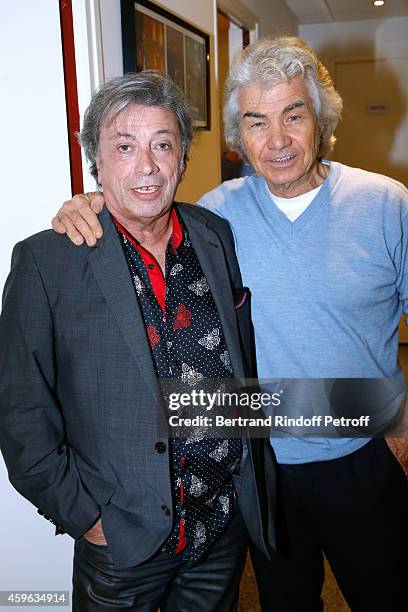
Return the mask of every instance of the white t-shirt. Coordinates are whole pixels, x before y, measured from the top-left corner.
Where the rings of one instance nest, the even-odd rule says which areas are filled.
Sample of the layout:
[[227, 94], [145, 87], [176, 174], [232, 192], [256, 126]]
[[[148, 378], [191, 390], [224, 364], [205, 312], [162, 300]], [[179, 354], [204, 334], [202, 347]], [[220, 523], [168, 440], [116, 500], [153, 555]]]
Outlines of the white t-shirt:
[[320, 190], [323, 184], [304, 194], [291, 198], [282, 198], [270, 193], [270, 196], [272, 200], [281, 211], [287, 216], [289, 220], [293, 222], [300, 216], [313, 200]]

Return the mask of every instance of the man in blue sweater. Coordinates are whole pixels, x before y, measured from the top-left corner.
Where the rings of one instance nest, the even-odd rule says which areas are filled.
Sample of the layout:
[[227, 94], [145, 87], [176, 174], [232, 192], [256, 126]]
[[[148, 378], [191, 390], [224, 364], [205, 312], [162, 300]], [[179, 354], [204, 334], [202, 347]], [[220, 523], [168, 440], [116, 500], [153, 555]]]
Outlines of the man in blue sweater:
[[[397, 326], [408, 299], [408, 193], [404, 186], [389, 178], [325, 160], [335, 143], [334, 133], [343, 105], [324, 66], [300, 38], [263, 39], [237, 54], [226, 85], [224, 114], [226, 142], [254, 167], [255, 175], [227, 182], [202, 197], [198, 203], [227, 219], [232, 227], [244, 284], [252, 289], [252, 308], [256, 339], [259, 378], [395, 378], [403, 376], [397, 359], [398, 337]], [[327, 557], [349, 606], [354, 610], [406, 610], [407, 530], [408, 491], [405, 475], [383, 439], [331, 437], [290, 437], [271, 438], [279, 466], [282, 519], [282, 552], [271, 561], [255, 548], [251, 549], [264, 611], [322, 611], [323, 551]], [[67, 232], [73, 241], [94, 243], [100, 229], [95, 214], [104, 202], [99, 194], [93, 198], [78, 196], [64, 205], [52, 223], [56, 231]], [[83, 217], [75, 228], [73, 222], [79, 211]]]

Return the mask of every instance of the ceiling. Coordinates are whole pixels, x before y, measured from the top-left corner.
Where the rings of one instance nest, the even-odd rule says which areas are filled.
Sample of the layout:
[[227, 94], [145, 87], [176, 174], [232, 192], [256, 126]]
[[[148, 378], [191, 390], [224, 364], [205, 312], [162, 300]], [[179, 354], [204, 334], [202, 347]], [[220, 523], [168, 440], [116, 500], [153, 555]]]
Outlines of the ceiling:
[[374, 7], [371, 0], [284, 0], [288, 6], [295, 15], [301, 24], [324, 23], [336, 21], [366, 20], [371, 19], [378, 19], [394, 17], [408, 16], [408, 0], [386, 0], [385, 4], [381, 7]]

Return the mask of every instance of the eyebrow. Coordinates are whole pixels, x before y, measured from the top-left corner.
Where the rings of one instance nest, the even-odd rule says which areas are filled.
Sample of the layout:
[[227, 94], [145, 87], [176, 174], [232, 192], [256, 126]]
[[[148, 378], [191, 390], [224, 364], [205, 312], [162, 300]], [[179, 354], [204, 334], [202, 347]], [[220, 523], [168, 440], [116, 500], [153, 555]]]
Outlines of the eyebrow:
[[259, 112], [251, 111], [247, 111], [243, 114], [243, 118], [264, 118], [267, 116]]
[[[301, 101], [297, 101], [290, 104], [283, 109], [282, 114], [284, 114], [293, 110], [297, 108], [306, 107], [305, 102]], [[259, 112], [253, 111], [247, 111], [243, 114], [243, 118], [264, 118], [267, 116], [264, 114]]]
[[[137, 140], [137, 138], [132, 134], [125, 132], [118, 132], [112, 136], [112, 140], [116, 140], [122, 138], [124, 138], [132, 140]], [[175, 135], [175, 131], [169, 128], [163, 128], [158, 130], [152, 135], [156, 136], [163, 135], [161, 134], [166, 134]]]
[[306, 107], [305, 102], [301, 101], [297, 101], [291, 104], [286, 107], [285, 108], [283, 112], [289, 112], [297, 108]]

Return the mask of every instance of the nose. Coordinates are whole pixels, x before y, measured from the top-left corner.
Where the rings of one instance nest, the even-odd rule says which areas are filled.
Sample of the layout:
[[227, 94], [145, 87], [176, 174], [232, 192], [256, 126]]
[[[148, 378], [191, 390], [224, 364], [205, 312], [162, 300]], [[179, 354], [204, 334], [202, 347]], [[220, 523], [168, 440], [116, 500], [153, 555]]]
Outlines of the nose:
[[280, 123], [274, 125], [270, 127], [267, 138], [267, 145], [269, 149], [280, 150], [290, 145], [292, 141], [290, 135], [287, 130], [285, 126]]
[[140, 149], [136, 159], [136, 171], [141, 174], [146, 175], [156, 174], [159, 170], [159, 166], [155, 162], [152, 151], [148, 147]]

